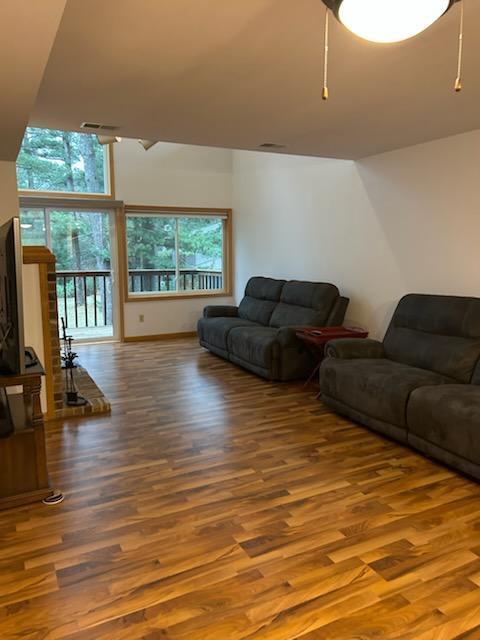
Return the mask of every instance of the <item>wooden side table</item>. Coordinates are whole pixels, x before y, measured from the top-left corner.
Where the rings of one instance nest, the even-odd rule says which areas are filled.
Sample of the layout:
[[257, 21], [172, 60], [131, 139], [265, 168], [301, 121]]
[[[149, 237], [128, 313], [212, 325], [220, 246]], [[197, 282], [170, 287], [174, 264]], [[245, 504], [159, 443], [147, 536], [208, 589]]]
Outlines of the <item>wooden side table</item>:
[[327, 343], [332, 340], [342, 338], [367, 338], [369, 334], [365, 329], [357, 327], [349, 327], [339, 326], [335, 327], [301, 327], [296, 330], [297, 337], [305, 343], [318, 361], [305, 383], [306, 386], [311, 383], [318, 371], [324, 358], [324, 350]]
[[8, 404], [14, 431], [6, 437], [0, 439], [0, 510], [39, 501], [52, 495], [48, 477], [43, 416], [40, 401], [41, 381], [45, 371], [39, 363], [27, 369], [24, 375], [0, 375], [0, 388], [5, 390], [9, 387], [22, 387], [22, 393], [8, 394]]

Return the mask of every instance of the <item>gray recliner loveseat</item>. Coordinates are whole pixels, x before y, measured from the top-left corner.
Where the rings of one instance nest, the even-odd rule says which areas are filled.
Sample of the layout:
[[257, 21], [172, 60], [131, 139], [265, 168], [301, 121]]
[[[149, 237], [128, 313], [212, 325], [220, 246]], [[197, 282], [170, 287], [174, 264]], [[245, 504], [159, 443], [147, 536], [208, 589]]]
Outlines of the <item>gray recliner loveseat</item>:
[[336, 411], [377, 431], [391, 437], [480, 480], [480, 298], [412, 294], [404, 297], [399, 303], [383, 341], [342, 339], [331, 341], [326, 348], [327, 357], [322, 364], [320, 377], [322, 400]]
[[206, 306], [203, 317], [198, 321], [198, 332], [200, 344], [212, 352], [269, 380], [285, 381], [305, 377], [310, 373], [314, 364], [311, 353], [297, 337], [293, 326], [334, 326], [342, 324], [349, 299], [340, 296], [338, 289], [333, 284], [298, 281], [287, 281], [261, 277], [253, 277], [248, 281], [244, 297], [239, 306]]

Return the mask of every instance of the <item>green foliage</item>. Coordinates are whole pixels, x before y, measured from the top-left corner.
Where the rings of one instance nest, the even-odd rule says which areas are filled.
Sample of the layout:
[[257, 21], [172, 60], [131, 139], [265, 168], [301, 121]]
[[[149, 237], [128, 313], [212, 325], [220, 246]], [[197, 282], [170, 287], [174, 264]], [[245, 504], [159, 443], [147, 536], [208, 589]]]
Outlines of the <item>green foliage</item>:
[[17, 161], [17, 182], [19, 188], [46, 191], [58, 191], [92, 193], [105, 193], [104, 165], [105, 159], [104, 149], [98, 142], [95, 135], [56, 130], [33, 128], [29, 127], [26, 131], [20, 152]]
[[111, 265], [110, 250], [109, 217], [107, 213], [95, 212], [78, 212], [50, 211], [51, 240], [52, 250], [57, 260], [57, 270], [109, 270]]
[[[176, 219], [152, 215], [144, 216], [127, 216], [128, 265], [130, 269], [175, 269], [175, 235]], [[221, 270], [223, 235], [222, 222], [219, 218], [183, 217], [178, 219], [178, 235], [179, 269]]]
[[221, 220], [217, 218], [207, 218], [194, 217], [179, 219], [179, 240], [180, 268], [186, 267], [201, 268], [207, 270], [220, 270], [223, 251], [223, 225]]
[[175, 219], [149, 215], [147, 216], [127, 216], [127, 226], [128, 262], [129, 269], [175, 269]]
[[55, 255], [57, 262], [57, 270], [109, 270], [111, 265], [109, 218], [108, 213], [96, 212], [85, 212], [44, 210], [40, 209], [21, 210], [22, 241], [23, 245], [47, 245], [50, 235], [50, 247]]

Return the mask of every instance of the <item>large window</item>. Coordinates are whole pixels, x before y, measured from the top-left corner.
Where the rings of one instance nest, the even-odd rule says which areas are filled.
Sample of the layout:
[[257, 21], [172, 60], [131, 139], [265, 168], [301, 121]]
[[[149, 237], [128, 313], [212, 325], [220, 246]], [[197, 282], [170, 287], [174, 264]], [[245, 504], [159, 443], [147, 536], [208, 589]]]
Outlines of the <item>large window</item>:
[[126, 256], [128, 276], [127, 301], [148, 297], [167, 296], [224, 294], [228, 292], [230, 277], [228, 270], [230, 247], [230, 210], [209, 211], [197, 210], [185, 212], [175, 209], [162, 210], [158, 209], [147, 211], [129, 207], [125, 216]]
[[56, 192], [82, 194], [112, 195], [110, 176], [110, 161], [109, 147], [100, 145], [95, 135], [90, 134], [28, 127], [26, 131], [17, 161], [17, 183], [20, 190], [40, 192]]
[[75, 338], [84, 340], [111, 338], [114, 334], [112, 260], [113, 212], [108, 210], [98, 210], [66, 208], [42, 206], [27, 206], [21, 208], [20, 216], [22, 245], [43, 245], [49, 247], [56, 258], [56, 286], [59, 319], [63, 318], [69, 334]]

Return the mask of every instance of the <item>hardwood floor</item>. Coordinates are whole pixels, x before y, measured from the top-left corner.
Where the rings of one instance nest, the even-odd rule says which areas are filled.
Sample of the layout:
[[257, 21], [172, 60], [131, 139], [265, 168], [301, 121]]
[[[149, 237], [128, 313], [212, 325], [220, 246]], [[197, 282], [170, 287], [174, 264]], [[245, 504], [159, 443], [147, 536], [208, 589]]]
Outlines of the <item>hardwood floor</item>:
[[327, 411], [302, 384], [270, 384], [201, 350], [193, 338], [167, 342], [92, 346], [79, 349], [83, 363], [112, 402], [112, 416], [51, 424], [48, 429], [49, 468], [54, 485], [66, 492], [66, 502], [54, 507], [34, 506], [0, 513], [0, 639], [32, 640], [238, 640], [243, 639], [364, 640], [369, 639], [476, 640], [480, 638], [480, 486]]

